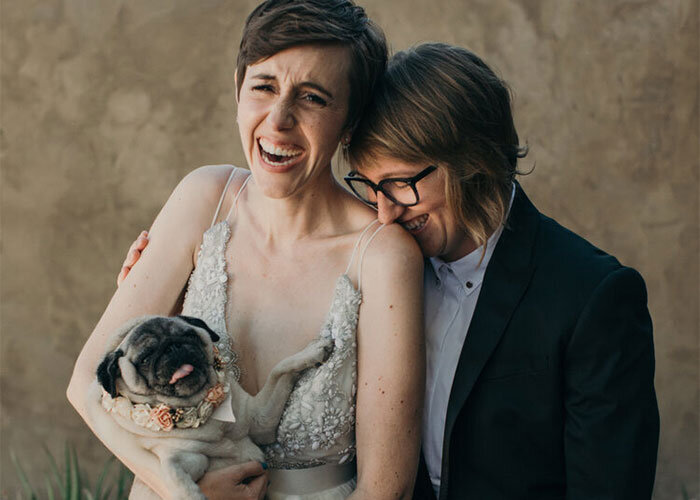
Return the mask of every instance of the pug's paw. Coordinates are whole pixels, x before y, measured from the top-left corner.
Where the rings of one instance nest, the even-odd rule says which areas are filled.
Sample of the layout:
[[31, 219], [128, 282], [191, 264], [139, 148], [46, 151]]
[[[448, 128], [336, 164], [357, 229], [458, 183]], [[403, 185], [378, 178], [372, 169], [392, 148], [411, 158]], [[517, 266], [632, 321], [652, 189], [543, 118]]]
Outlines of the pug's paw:
[[279, 368], [280, 370], [292, 372], [298, 372], [314, 366], [318, 365], [326, 360], [332, 351], [334, 345], [332, 339], [316, 338], [309, 343], [303, 350], [280, 363]]
[[305, 369], [306, 368], [320, 364], [327, 360], [333, 350], [334, 344], [333, 340], [329, 338], [320, 337], [311, 341], [306, 347], [306, 348], [299, 353], [304, 359], [306, 363]]

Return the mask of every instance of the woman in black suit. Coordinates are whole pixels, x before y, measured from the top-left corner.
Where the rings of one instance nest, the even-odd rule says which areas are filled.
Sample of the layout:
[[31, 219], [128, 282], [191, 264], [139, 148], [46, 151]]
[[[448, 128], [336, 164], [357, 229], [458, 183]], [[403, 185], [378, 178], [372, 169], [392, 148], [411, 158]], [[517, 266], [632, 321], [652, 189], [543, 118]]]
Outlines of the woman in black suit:
[[425, 269], [427, 381], [423, 427], [423, 454], [414, 498], [465, 499], [640, 499], [652, 497], [660, 421], [655, 394], [653, 341], [645, 285], [639, 274], [537, 211], [515, 179], [518, 159], [524, 156], [513, 121], [508, 88], [480, 58], [463, 48], [442, 44], [425, 44], [394, 55], [372, 105], [353, 135], [349, 155], [354, 170], [346, 179], [358, 196], [377, 208], [381, 223], [399, 222], [415, 237], [428, 260]]

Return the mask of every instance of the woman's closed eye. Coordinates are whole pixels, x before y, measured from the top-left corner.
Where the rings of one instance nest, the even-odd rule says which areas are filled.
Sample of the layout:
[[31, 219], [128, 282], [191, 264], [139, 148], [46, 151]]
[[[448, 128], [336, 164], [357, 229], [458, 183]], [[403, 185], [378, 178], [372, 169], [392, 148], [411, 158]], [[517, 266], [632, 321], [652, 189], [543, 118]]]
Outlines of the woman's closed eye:
[[302, 99], [309, 102], [316, 104], [320, 106], [325, 106], [327, 105], [327, 101], [316, 94], [310, 92], [306, 92], [301, 95]]
[[275, 90], [273, 86], [268, 84], [263, 84], [261, 85], [257, 85], [252, 87], [253, 92], [254, 91], [263, 92], [274, 92]]

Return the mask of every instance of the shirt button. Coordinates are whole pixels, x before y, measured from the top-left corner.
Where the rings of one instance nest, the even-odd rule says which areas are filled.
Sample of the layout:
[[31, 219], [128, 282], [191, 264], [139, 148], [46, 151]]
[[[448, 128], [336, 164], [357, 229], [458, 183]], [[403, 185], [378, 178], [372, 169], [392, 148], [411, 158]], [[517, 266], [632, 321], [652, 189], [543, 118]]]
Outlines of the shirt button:
[[469, 289], [471, 289], [473, 287], [473, 283], [471, 281], [467, 281], [466, 283], [466, 287]]

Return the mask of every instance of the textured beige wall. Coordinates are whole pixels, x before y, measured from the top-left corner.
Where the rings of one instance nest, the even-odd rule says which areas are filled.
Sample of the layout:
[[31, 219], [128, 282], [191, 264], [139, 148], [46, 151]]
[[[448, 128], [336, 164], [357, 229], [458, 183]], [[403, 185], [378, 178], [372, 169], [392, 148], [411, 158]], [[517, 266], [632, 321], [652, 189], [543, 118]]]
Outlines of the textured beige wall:
[[[17, 486], [7, 450], [15, 449], [35, 475], [46, 468], [41, 442], [58, 452], [67, 438], [77, 445], [87, 468], [93, 470], [107, 454], [65, 402], [64, 392], [74, 360], [114, 289], [114, 279], [129, 243], [154, 217], [175, 183], [193, 167], [210, 163], [243, 163], [234, 117], [233, 68], [242, 22], [256, 1], [191, 0], [3, 0], [2, 5], [2, 225], [1, 338], [2, 492], [13, 492]], [[536, 165], [534, 173], [521, 181], [540, 209], [642, 272], [647, 282], [655, 331], [658, 391], [662, 430], [655, 498], [680, 499], [682, 484], [697, 498], [699, 485], [698, 358], [699, 255], [698, 2], [693, 0], [515, 0], [429, 1], [367, 0], [362, 2], [385, 29], [395, 50], [419, 41], [440, 40], [467, 46], [485, 58], [513, 85], [518, 129], [532, 149], [523, 166]]]

